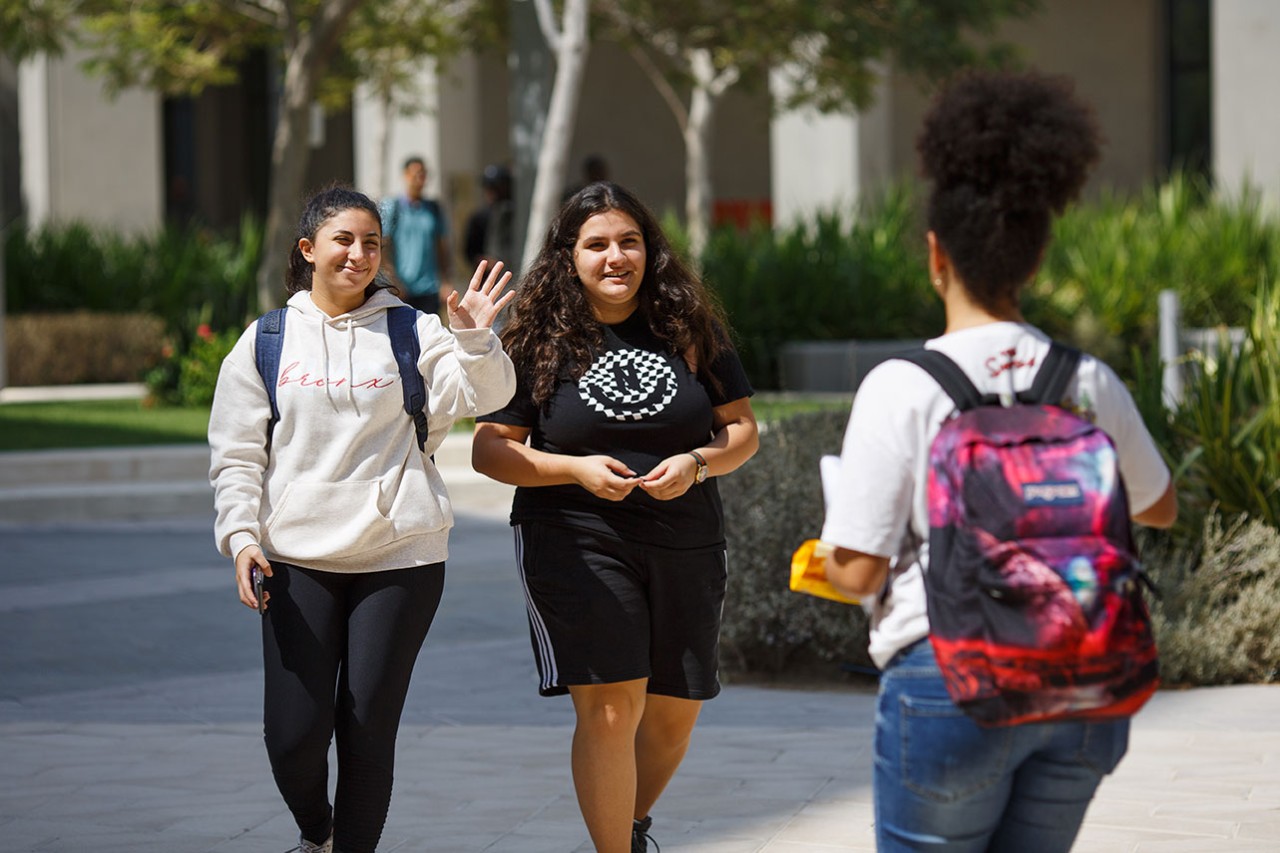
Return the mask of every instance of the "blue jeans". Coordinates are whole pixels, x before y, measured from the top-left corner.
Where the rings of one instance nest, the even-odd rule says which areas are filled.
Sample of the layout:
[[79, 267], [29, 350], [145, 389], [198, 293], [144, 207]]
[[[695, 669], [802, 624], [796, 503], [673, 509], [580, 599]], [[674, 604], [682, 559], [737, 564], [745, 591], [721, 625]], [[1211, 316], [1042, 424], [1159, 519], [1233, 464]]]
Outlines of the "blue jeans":
[[1128, 747], [1129, 720], [1041, 723], [999, 728], [981, 728], [950, 700], [927, 638], [900, 652], [882, 674], [876, 719], [874, 789], [877, 848], [879, 852], [926, 851], [933, 853], [1009, 853], [1070, 851], [1089, 803], [1102, 778], [1115, 768]]

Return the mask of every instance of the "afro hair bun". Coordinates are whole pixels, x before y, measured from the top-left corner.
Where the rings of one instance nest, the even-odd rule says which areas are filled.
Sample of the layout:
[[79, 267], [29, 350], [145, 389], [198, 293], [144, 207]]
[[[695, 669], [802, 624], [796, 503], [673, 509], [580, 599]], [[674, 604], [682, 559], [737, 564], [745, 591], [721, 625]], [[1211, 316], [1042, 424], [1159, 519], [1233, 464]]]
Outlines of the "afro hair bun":
[[992, 211], [1007, 213], [1059, 212], [1078, 195], [1100, 154], [1099, 132], [1092, 110], [1074, 96], [1072, 83], [1066, 78], [1030, 73], [968, 71], [953, 79], [934, 99], [916, 144], [925, 175], [934, 183], [934, 192], [945, 195], [957, 190]]

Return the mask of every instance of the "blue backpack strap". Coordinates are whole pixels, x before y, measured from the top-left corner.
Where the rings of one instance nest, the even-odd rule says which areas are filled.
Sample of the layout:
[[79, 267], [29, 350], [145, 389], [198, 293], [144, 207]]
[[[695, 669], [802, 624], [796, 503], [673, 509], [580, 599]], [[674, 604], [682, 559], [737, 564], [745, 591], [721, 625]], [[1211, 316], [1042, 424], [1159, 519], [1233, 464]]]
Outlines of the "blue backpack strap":
[[1055, 342], [1051, 343], [1050, 349], [1043, 363], [1037, 372], [1031, 387], [1025, 394], [1020, 394], [1019, 399], [1023, 402], [1042, 404], [1059, 405], [1064, 397], [1068, 386], [1076, 374], [1082, 355], [1080, 350]]
[[953, 401], [960, 411], [966, 411], [985, 404], [988, 402], [960, 367], [950, 358], [941, 352], [922, 347], [897, 356], [896, 358], [910, 362], [922, 368], [932, 376]]
[[278, 308], [264, 314], [258, 321], [255, 338], [255, 362], [270, 401], [271, 415], [267, 428], [266, 443], [269, 451], [271, 445], [274, 428], [280, 419], [280, 414], [277, 401], [277, 386], [287, 308]]
[[413, 419], [420, 451], [425, 449], [428, 432], [428, 425], [426, 413], [426, 390], [423, 378], [418, 368], [420, 349], [416, 326], [417, 310], [407, 305], [387, 310], [388, 331], [401, 379], [405, 412]]

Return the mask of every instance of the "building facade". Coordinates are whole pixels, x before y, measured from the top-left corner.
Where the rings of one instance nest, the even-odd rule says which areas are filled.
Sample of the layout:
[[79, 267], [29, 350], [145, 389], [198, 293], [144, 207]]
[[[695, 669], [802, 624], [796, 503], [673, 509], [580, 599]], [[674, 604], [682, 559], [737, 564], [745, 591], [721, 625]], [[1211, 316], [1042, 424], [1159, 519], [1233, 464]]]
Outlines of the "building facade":
[[[1275, 206], [1280, 193], [1280, 102], [1270, 94], [1270, 74], [1280, 53], [1280, 3], [1267, 0], [1047, 0], [1039, 14], [1004, 25], [1000, 35], [1018, 46], [1027, 65], [1074, 78], [1079, 92], [1096, 107], [1108, 146], [1091, 186], [1133, 191], [1181, 166], [1203, 171], [1228, 191], [1250, 182]], [[274, 70], [263, 56], [246, 60], [240, 84], [208, 91], [198, 99], [169, 99], [134, 89], [109, 99], [98, 80], [84, 75], [75, 54], [59, 58], [40, 57], [0, 75], [0, 107], [17, 99], [0, 133], [17, 139], [17, 156], [0, 157], [5, 183], [29, 223], [77, 219], [130, 230], [152, 228], [167, 220], [195, 219], [217, 227], [234, 227], [242, 213], [265, 208]], [[915, 174], [914, 137], [929, 96], [916, 82], [888, 69], [875, 104], [861, 114], [822, 115], [802, 110], [775, 115], [770, 94], [787, 85], [784, 68], [767, 81], [738, 86], [725, 97], [715, 121], [711, 176], [717, 209], [724, 218], [745, 210], [763, 211], [780, 224], [854, 202], [888, 183]], [[422, 111], [395, 119], [385, 131], [372, 98], [358, 97], [352, 110], [315, 118], [309, 186], [345, 180], [376, 196], [398, 191], [401, 161], [411, 153], [425, 156], [431, 173], [429, 189], [451, 211], [454, 229], [479, 201], [478, 174], [487, 163], [516, 163], [522, 130], [511, 119], [512, 76], [505, 56], [469, 56], [421, 75]], [[597, 42], [591, 49], [571, 156], [570, 183], [587, 154], [604, 156], [613, 178], [632, 187], [658, 211], [683, 211], [684, 156], [680, 132], [668, 107], [623, 47]]]

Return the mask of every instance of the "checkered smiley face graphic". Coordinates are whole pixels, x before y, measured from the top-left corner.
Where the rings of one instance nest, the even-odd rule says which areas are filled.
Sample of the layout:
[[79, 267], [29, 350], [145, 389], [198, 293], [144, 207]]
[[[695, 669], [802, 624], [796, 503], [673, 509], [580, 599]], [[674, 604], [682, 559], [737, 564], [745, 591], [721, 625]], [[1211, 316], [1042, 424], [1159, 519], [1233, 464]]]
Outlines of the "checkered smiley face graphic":
[[599, 357], [578, 383], [580, 396], [591, 408], [609, 418], [621, 421], [638, 420], [655, 415], [665, 409], [677, 393], [676, 377], [669, 363], [660, 355], [636, 349], [610, 351]]

